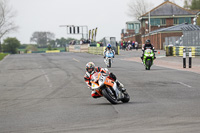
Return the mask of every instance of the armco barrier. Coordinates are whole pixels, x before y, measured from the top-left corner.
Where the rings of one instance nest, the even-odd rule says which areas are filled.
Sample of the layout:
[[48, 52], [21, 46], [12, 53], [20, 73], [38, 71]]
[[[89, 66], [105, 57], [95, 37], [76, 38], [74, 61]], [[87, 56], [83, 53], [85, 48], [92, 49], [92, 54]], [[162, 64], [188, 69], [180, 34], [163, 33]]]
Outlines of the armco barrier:
[[88, 52], [88, 49], [89, 45], [87, 44], [84, 44], [80, 45], [69, 45], [68, 50], [70, 52]]
[[50, 51], [46, 51], [46, 53], [59, 53], [61, 51], [59, 50], [48, 50]]
[[[85, 44], [81, 45], [69, 45], [69, 47], [66, 47], [66, 52], [84, 52], [92, 54], [103, 55], [103, 53], [106, 47], [93, 47], [95, 46], [90, 47], [89, 44]], [[119, 54], [120, 48], [119, 46], [118, 46], [115, 51], [116, 51], [116, 54]]]
[[106, 47], [89, 47], [88, 49], [88, 53], [100, 55], [103, 55], [103, 53]]
[[186, 48], [186, 54], [189, 55], [189, 49], [190, 47], [192, 51], [192, 55], [193, 57], [196, 56], [200, 56], [200, 47], [199, 46], [197, 47], [187, 46], [189, 47], [181, 46], [177, 47], [173, 46], [175, 47], [169, 46], [167, 46], [166, 49], [166, 56], [183, 56], [183, 48]]

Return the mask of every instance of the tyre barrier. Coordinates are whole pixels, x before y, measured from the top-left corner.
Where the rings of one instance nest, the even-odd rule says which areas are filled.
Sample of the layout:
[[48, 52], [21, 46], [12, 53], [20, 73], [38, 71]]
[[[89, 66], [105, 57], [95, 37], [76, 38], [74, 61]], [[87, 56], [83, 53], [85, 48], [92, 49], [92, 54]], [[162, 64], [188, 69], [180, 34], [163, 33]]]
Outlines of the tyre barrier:
[[195, 47], [191, 46], [185, 47], [187, 46], [177, 46], [179, 47], [175, 46], [166, 46], [166, 56], [183, 56], [183, 48], [186, 48], [186, 53], [187, 57], [189, 54], [189, 50], [191, 47], [192, 55], [193, 57], [198, 56], [200, 56], [200, 47], [199, 46]]

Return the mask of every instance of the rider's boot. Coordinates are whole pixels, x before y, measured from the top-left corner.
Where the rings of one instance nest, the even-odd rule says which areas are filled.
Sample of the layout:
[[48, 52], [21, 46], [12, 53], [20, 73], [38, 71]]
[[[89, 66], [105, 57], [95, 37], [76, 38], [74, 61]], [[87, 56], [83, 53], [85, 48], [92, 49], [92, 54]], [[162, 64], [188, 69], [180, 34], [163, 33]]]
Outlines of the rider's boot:
[[93, 91], [92, 90], [91, 95], [93, 98], [100, 98], [101, 97], [97, 92]]
[[141, 57], [142, 63], [143, 65], [143, 56]]
[[127, 91], [125, 90], [127, 89], [125, 89], [123, 84], [117, 80], [116, 81], [117, 85], [119, 89], [123, 92]]

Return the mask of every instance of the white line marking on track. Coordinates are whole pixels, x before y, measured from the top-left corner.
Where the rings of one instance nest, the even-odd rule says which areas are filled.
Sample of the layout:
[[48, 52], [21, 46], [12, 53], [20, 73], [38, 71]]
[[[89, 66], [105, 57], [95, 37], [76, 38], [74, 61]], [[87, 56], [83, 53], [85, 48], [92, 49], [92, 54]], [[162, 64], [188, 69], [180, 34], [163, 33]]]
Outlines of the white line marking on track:
[[72, 59], [78, 62], [80, 62], [80, 61], [74, 58]]
[[186, 84], [178, 81], [177, 83], [181, 84], [182, 85], [187, 87], [192, 88], [192, 86]]
[[47, 84], [48, 82], [50, 89], [52, 87], [52, 83], [51, 85], [50, 80], [48, 76], [45, 72], [44, 70], [41, 70], [45, 77], [47, 81]]
[[46, 74], [45, 77], [48, 83], [49, 82], [50, 82], [49, 78]]

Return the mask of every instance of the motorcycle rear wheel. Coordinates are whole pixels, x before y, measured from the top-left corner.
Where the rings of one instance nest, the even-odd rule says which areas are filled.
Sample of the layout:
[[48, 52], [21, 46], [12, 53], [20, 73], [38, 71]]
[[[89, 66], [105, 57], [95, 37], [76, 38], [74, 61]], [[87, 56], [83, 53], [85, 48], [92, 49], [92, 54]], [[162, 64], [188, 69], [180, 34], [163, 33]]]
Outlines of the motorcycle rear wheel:
[[129, 94], [126, 92], [122, 93], [124, 94], [124, 98], [121, 100], [124, 104], [125, 103], [129, 102], [130, 98]]

